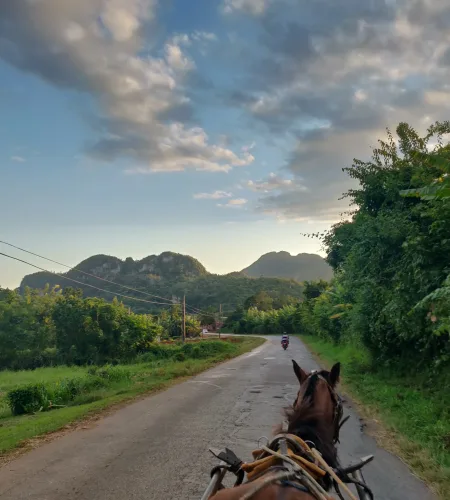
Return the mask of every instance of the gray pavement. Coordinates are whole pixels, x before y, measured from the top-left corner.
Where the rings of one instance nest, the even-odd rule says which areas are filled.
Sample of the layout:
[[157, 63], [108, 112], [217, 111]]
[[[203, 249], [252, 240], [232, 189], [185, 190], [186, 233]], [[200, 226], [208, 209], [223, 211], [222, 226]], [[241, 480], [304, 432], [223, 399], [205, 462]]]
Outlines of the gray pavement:
[[[271, 337], [265, 344], [254, 351], [210, 370], [170, 389], [132, 404], [99, 421], [93, 428], [72, 432], [21, 457], [0, 469], [0, 498], [11, 500], [66, 500], [152, 500], [199, 499], [208, 482], [210, 469], [216, 462], [208, 452], [208, 447], [229, 447], [244, 459], [249, 459], [261, 436], [270, 436], [273, 426], [282, 420], [282, 408], [295, 397], [298, 388], [291, 361], [293, 357], [306, 371], [317, 367], [311, 355], [298, 339], [292, 338], [287, 352], [281, 349], [279, 337]], [[351, 415], [341, 434], [340, 461], [346, 463], [369, 454], [375, 454], [375, 460], [365, 468], [365, 479], [372, 488], [377, 500], [430, 500], [434, 498], [426, 487], [412, 475], [402, 462], [377, 446], [374, 440], [361, 431], [359, 420], [353, 409], [347, 407], [344, 412]], [[345, 365], [341, 369], [345, 376]]]

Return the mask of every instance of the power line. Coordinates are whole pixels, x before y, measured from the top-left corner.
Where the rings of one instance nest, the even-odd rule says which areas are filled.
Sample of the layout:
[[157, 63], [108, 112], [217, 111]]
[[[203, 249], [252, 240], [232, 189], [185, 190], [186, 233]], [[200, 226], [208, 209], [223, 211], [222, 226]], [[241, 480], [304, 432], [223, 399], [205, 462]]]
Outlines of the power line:
[[127, 286], [95, 275], [84, 271], [80, 269], [72, 267], [49, 258], [43, 256], [25, 249], [4, 241], [0, 240], [0, 242], [14, 248], [24, 252], [38, 257], [48, 261], [62, 266], [67, 268], [97, 279], [132, 291], [146, 295], [164, 300], [169, 301], [169, 304], [174, 304], [173, 300], [146, 292], [132, 288]]
[[[7, 245], [13, 248], [62, 266], [70, 270], [76, 271], [88, 276], [123, 288], [137, 293], [167, 301], [167, 305], [172, 305], [176, 304], [173, 300], [166, 297], [159, 296], [151, 293], [133, 288], [107, 279], [68, 265], [41, 255], [23, 248], [2, 240], [0, 240], [0, 243]], [[57, 273], [43, 269], [45, 271], [86, 286], [96, 288], [95, 286], [69, 278]], [[209, 314], [211, 313], [193, 307], [186, 303], [186, 307], [190, 309], [195, 313], [200, 314]], [[166, 304], [158, 302], [148, 302], [151, 303], [166, 305]], [[114, 292], [105, 291], [112, 294]], [[138, 301], [143, 299], [134, 299]], [[123, 295], [118, 293], [115, 295]], [[101, 291], [103, 289], [97, 288]], [[34, 266], [39, 269], [41, 268]]]
[[205, 311], [203, 311], [187, 304], [186, 303], [186, 307], [190, 309], [194, 312], [200, 314], [209, 314]]
[[197, 314], [213, 315], [216, 313], [214, 312], [203, 310], [201, 310], [189, 305], [186, 302], [186, 307], [192, 310], [191, 311], [191, 312]]
[[93, 285], [88, 284], [68, 277], [40, 267], [28, 262], [13, 256], [0, 252], [0, 255], [26, 264], [40, 270], [59, 277], [82, 285], [87, 286], [106, 293], [109, 293], [115, 296], [120, 296], [129, 299], [147, 303], [163, 305], [167, 306], [172, 304], [161, 303], [163, 302], [149, 301], [147, 300], [125, 295], [120, 293], [116, 293], [111, 291], [99, 288]]
[[[218, 313], [215, 312], [213, 311], [207, 311], [198, 309], [188, 305], [187, 303], [186, 306], [186, 307], [192, 310], [190, 311], [197, 314], [213, 315]], [[231, 310], [229, 311], [222, 311], [222, 315], [234, 312], [235, 311]]]

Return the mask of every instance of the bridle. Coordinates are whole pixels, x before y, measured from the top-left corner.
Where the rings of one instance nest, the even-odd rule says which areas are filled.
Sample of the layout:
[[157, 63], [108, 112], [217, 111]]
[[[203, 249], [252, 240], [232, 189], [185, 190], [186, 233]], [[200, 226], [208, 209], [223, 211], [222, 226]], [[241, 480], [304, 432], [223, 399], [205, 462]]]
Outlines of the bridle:
[[[304, 383], [305, 384], [309, 381], [312, 376], [316, 376], [318, 379], [323, 380], [326, 384], [333, 402], [334, 409], [333, 416], [333, 427], [334, 425], [333, 442], [335, 443], [339, 442], [339, 436], [340, 430], [343, 424], [347, 421], [349, 416], [342, 420], [343, 412], [343, 406], [342, 399], [332, 386], [330, 384], [327, 379], [316, 370], [312, 370], [308, 376]], [[294, 410], [297, 407], [298, 401], [298, 394], [293, 406]]]

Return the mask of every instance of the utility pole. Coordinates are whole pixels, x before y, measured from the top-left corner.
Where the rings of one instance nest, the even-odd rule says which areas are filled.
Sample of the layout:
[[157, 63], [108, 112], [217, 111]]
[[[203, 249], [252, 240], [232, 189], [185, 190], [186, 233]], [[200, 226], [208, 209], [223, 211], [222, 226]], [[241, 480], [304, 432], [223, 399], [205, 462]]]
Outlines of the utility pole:
[[185, 296], [183, 296], [182, 315], [182, 342], [184, 343], [186, 340], [186, 305]]
[[222, 308], [222, 304], [220, 304], [219, 307], [219, 339], [221, 338], [220, 335], [221, 324]]

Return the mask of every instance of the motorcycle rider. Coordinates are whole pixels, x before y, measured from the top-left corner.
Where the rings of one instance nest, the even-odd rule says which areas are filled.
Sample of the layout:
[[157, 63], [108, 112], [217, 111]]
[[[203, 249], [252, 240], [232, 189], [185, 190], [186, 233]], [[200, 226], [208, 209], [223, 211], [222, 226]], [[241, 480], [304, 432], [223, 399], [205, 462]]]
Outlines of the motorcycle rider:
[[282, 336], [281, 340], [281, 344], [284, 344], [285, 343], [289, 345], [289, 335], [285, 334], [287, 333], [285, 331], [284, 334]]

